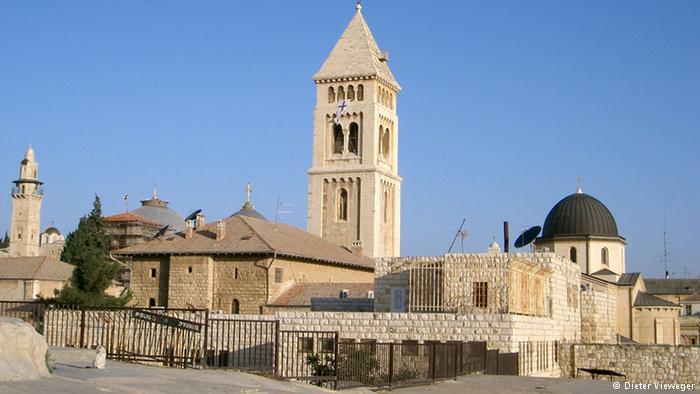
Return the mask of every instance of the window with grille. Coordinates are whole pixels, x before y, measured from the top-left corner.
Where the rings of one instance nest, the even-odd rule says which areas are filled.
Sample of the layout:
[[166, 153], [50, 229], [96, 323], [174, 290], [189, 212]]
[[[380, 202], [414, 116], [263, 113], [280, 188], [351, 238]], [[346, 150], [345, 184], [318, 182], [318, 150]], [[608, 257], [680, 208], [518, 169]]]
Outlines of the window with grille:
[[486, 308], [488, 305], [488, 282], [473, 282], [473, 292], [474, 306], [478, 308]]
[[281, 268], [275, 268], [275, 283], [281, 283], [283, 278], [283, 269]]

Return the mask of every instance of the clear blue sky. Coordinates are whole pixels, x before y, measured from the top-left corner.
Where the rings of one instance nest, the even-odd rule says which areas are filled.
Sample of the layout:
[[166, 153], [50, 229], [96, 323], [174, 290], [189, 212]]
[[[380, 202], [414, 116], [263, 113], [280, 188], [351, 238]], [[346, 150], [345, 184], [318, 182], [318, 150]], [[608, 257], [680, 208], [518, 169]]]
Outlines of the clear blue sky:
[[[627, 268], [655, 278], [663, 274], [664, 195], [671, 272], [700, 276], [700, 254], [698, 250], [700, 141], [700, 1], [527, 1], [501, 2], [365, 0], [363, 12], [381, 48], [390, 51], [390, 66], [404, 90], [398, 95], [400, 174], [404, 177], [402, 208], [402, 255], [444, 253], [463, 217], [470, 235], [464, 249], [483, 252], [494, 234], [500, 241], [502, 220], [510, 220], [513, 231], [542, 223], [550, 207], [575, 190], [577, 175], [583, 178], [583, 189], [603, 201], [615, 215], [621, 234], [628, 239]], [[129, 193], [133, 209], [157, 182], [160, 195], [182, 214], [203, 207], [209, 221], [229, 215], [243, 204], [245, 181], [253, 182], [255, 204], [262, 213], [274, 219], [276, 198], [295, 204], [283, 220], [304, 228], [306, 224], [307, 171], [311, 164], [312, 120], [315, 86], [311, 80], [354, 13], [354, 0], [318, 1], [2, 1], [0, 7], [0, 176], [9, 191], [0, 205], [0, 232], [9, 226], [10, 206], [9, 189], [27, 144], [35, 147], [46, 192], [42, 213], [43, 227], [53, 223], [67, 233], [90, 208], [94, 192], [102, 196], [106, 214], [124, 210], [122, 195]]]

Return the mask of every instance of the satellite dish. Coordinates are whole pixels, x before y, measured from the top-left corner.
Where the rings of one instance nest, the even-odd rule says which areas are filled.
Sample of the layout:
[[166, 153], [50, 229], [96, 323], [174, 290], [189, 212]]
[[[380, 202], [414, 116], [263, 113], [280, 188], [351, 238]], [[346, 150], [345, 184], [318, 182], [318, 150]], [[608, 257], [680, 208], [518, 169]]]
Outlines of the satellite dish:
[[541, 226], [533, 226], [522, 233], [516, 240], [514, 244], [516, 248], [521, 248], [531, 243], [536, 239], [539, 234], [541, 230]]
[[197, 215], [202, 212], [202, 209], [197, 209], [186, 217], [185, 219], [186, 223], [188, 221], [195, 220]]
[[153, 237], [153, 239], [155, 239], [164, 236], [170, 226], [171, 225], [166, 225], [157, 232]]

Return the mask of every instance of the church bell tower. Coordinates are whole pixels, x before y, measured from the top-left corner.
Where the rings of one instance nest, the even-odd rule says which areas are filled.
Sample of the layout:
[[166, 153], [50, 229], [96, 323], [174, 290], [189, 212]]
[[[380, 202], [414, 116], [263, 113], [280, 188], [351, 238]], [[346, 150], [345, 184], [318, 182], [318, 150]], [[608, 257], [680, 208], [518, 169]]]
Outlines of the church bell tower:
[[38, 165], [31, 145], [26, 152], [25, 156], [21, 163], [19, 178], [12, 182], [16, 185], [12, 188], [12, 211], [9, 252], [11, 257], [30, 256], [39, 256], [40, 216], [41, 203], [43, 198], [42, 182], [38, 181]]
[[388, 54], [380, 51], [361, 12], [361, 6], [358, 1], [355, 14], [321, 68], [313, 77], [316, 85], [316, 106], [314, 112], [313, 155], [312, 166], [308, 172], [309, 182], [308, 199], [308, 230], [312, 233], [370, 257], [392, 257], [400, 255], [400, 214], [401, 178], [398, 174], [398, 119], [396, 111], [396, 96], [400, 89], [388, 66]]

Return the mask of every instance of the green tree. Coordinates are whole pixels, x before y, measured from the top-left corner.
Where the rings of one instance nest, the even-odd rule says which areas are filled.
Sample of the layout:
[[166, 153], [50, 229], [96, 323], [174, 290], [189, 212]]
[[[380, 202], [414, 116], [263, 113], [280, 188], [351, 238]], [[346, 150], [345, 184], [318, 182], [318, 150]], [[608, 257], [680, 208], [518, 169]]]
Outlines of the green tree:
[[61, 255], [61, 260], [76, 266], [69, 284], [58, 293], [57, 300], [62, 303], [96, 307], [113, 307], [124, 306], [132, 296], [127, 291], [118, 297], [105, 295], [105, 290], [110, 286], [120, 270], [120, 266], [109, 259], [109, 247], [110, 239], [105, 230], [105, 222], [102, 216], [100, 198], [96, 194], [92, 210], [88, 215], [81, 218], [77, 229], [67, 235], [65, 246]]
[[0, 249], [3, 249], [9, 247], [10, 240], [7, 232], [6, 231], [4, 237], [0, 243]]

